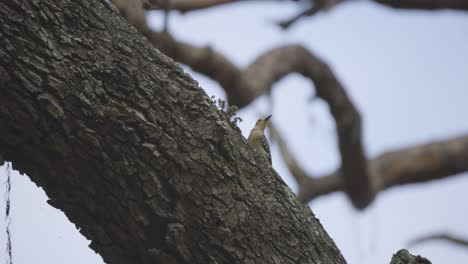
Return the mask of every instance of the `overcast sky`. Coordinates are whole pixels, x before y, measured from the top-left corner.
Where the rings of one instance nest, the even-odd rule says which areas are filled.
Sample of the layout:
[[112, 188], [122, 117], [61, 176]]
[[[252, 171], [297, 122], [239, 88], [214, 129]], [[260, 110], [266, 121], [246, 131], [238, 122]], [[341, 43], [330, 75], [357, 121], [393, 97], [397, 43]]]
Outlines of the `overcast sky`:
[[[295, 14], [298, 10], [296, 5], [289, 3], [259, 2], [237, 4], [181, 16], [175, 15], [171, 17], [170, 29], [178, 38], [191, 43], [210, 46], [223, 53], [240, 66], [247, 65], [261, 53], [271, 48], [290, 43], [300, 43], [328, 62], [360, 110], [364, 121], [364, 141], [369, 158], [383, 152], [406, 146], [468, 133], [468, 14], [448, 11], [432, 12], [393, 10], [367, 2], [362, 1], [342, 5], [327, 13], [303, 20], [284, 33], [271, 22]], [[311, 207], [350, 264], [368, 264], [389, 263], [391, 255], [413, 238], [431, 232], [448, 231], [468, 238], [468, 178], [466, 174], [445, 180], [391, 189], [379, 195], [376, 202], [364, 212], [356, 212], [343, 194], [339, 193], [315, 200]], [[102, 258], [87, 247], [89, 243], [67, 219], [63, 213], [47, 205], [45, 193], [26, 177], [12, 173], [12, 215], [13, 253], [16, 264], [38, 263], [61, 264], [103, 263]], [[313, 84], [297, 75], [291, 75], [276, 84], [273, 93], [275, 108], [272, 117], [304, 168], [317, 175], [329, 172], [339, 165], [334, 126], [326, 106], [320, 102], [311, 103], [306, 100], [313, 94]], [[424, 255], [434, 263], [468, 263], [468, 250], [441, 242], [433, 242], [409, 249], [412, 253]], [[267, 99], [261, 98], [239, 113], [244, 120], [240, 125], [245, 137], [259, 115], [269, 114]], [[216, 83], [187, 69], [209, 94], [224, 99], [224, 93]], [[280, 159], [276, 146], [273, 146], [273, 165], [294, 191], [297, 187]], [[0, 253], [5, 247], [4, 223], [0, 220]], [[157, 28], [161, 24], [159, 15], [151, 15], [151, 23]], [[5, 166], [0, 171], [0, 181], [5, 181]], [[4, 212], [4, 203], [0, 204], [0, 211]], [[0, 193], [5, 193], [3, 184]]]

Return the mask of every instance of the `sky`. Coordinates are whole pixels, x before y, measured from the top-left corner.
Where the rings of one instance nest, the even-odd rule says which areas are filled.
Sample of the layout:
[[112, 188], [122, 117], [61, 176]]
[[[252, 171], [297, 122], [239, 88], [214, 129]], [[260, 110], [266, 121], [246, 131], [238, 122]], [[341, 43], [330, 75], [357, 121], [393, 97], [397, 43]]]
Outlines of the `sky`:
[[[466, 118], [468, 93], [468, 14], [450, 11], [427, 12], [421, 11], [395, 10], [364, 1], [343, 4], [327, 12], [302, 20], [287, 31], [281, 30], [273, 24], [294, 14], [300, 10], [294, 3], [257, 2], [241, 3], [183, 15], [172, 14], [169, 28], [177, 38], [198, 45], [208, 45], [224, 54], [241, 67], [246, 66], [260, 54], [272, 48], [291, 43], [302, 44], [329, 64], [360, 111], [363, 118], [363, 137], [366, 153], [371, 157], [406, 146], [438, 140], [468, 133], [468, 122]], [[394, 188], [379, 194], [375, 202], [365, 211], [355, 211], [344, 194], [336, 193], [315, 200], [309, 204], [349, 264], [389, 263], [392, 255], [415, 237], [434, 232], [447, 231], [468, 238], [468, 205], [463, 202], [467, 200], [468, 173], [439, 181]], [[37, 263], [97, 263], [103, 263], [102, 258], [87, 247], [89, 243], [62, 212], [48, 206], [46, 194], [25, 176], [12, 171], [12, 214], [13, 256], [16, 264]], [[305, 170], [315, 175], [323, 175], [340, 165], [334, 126], [326, 105], [320, 101], [311, 102], [307, 100], [313, 93], [313, 83], [295, 74], [278, 81], [273, 90], [273, 120]], [[427, 257], [434, 263], [468, 263], [468, 249], [441, 242], [432, 242], [409, 248], [412, 253]], [[245, 120], [239, 125], [246, 137], [258, 116], [270, 114], [269, 100], [262, 96], [237, 114]], [[210, 95], [225, 99], [224, 93], [217, 83], [184, 67]], [[297, 187], [280, 157], [277, 146], [273, 145], [273, 167], [295, 192]], [[161, 16], [156, 12], [149, 15], [153, 28], [161, 28]], [[5, 248], [5, 223], [0, 220], [0, 252]], [[6, 166], [0, 168], [0, 183], [6, 179]], [[5, 203], [0, 203], [0, 212], [4, 212]], [[0, 184], [0, 195], [4, 194], [4, 185]]]

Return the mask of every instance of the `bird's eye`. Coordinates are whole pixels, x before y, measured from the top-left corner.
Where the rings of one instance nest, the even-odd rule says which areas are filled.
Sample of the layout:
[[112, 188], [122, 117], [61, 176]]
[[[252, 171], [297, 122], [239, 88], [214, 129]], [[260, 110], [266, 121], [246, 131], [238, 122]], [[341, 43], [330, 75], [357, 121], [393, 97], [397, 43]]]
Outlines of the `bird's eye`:
[[257, 123], [261, 121], [261, 119], [258, 119]]

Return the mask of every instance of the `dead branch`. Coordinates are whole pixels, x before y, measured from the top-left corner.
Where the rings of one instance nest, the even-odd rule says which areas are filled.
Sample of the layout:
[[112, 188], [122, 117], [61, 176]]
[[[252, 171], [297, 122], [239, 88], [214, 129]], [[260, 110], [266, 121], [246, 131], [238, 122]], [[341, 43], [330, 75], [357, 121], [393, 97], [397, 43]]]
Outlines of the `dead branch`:
[[431, 234], [419, 237], [409, 242], [408, 247], [410, 247], [421, 244], [422, 243], [429, 242], [437, 240], [440, 240], [466, 247], [468, 247], [468, 241], [467, 239], [458, 237], [451, 234], [443, 233], [434, 233], [436, 234]]

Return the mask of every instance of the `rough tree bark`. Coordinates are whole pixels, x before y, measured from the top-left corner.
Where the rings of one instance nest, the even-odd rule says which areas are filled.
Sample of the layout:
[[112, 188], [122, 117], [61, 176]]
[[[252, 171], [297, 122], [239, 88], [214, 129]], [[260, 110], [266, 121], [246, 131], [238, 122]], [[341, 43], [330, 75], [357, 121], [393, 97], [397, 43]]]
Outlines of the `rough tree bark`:
[[427, 259], [418, 255], [416, 256], [410, 254], [407, 250], [403, 249], [404, 250], [400, 250], [395, 254], [394, 254], [390, 263], [391, 264], [431, 264], [431, 262]]
[[301, 204], [264, 159], [248, 146], [224, 114], [213, 105], [202, 89], [171, 60], [155, 49], [109, 7], [105, 1], [39, 0], [24, 1], [12, 0], [0, 3], [1, 36], [0, 41], [0, 155], [44, 189], [50, 198], [50, 204], [64, 212], [92, 242], [90, 246], [109, 264], [124, 263], [346, 263], [338, 249], [309, 209]]

